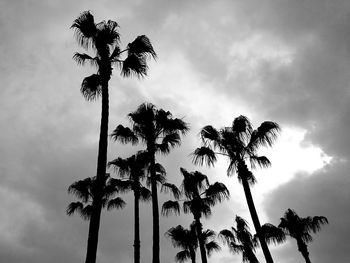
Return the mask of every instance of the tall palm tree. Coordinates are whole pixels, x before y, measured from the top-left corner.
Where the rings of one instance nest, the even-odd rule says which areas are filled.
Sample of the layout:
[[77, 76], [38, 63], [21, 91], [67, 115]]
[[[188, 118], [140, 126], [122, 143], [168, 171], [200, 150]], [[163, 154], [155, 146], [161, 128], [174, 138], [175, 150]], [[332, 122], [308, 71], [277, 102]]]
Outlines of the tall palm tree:
[[243, 262], [255, 263], [259, 263], [259, 262], [255, 255], [255, 249], [258, 244], [251, 233], [249, 227], [247, 223], [242, 217], [236, 216], [235, 221], [236, 223], [236, 227], [232, 227], [231, 230], [225, 229], [220, 231], [219, 235], [225, 242], [228, 246], [231, 252], [236, 253], [242, 253], [242, 258]]
[[141, 180], [145, 178], [145, 174], [148, 166], [148, 157], [146, 152], [139, 152], [126, 159], [120, 158], [115, 159], [108, 164], [114, 167], [116, 172], [123, 178], [127, 177], [128, 189], [129, 190], [133, 191], [134, 195], [134, 263], [140, 263], [140, 226], [139, 222], [140, 218], [139, 207], [139, 201], [149, 201], [151, 197], [151, 192], [145, 187], [141, 185]]
[[153, 225], [153, 263], [160, 263], [160, 247], [159, 224], [159, 212], [158, 201], [157, 184], [159, 177], [159, 173], [157, 173], [156, 154], [168, 154], [172, 148], [180, 145], [181, 141], [180, 134], [184, 135], [189, 129], [187, 124], [183, 120], [173, 117], [171, 113], [162, 109], [157, 109], [152, 103], [143, 103], [133, 112], [128, 115], [132, 124], [132, 129], [120, 125], [116, 127], [112, 134], [112, 138], [123, 143], [128, 143], [137, 144], [139, 140], [146, 145], [146, 149], [150, 157], [150, 177], [151, 181], [152, 203]]
[[304, 258], [306, 263], [311, 263], [309, 256], [309, 252], [308, 249], [307, 244], [313, 240], [311, 234], [311, 232], [315, 233], [319, 231], [324, 224], [328, 224], [327, 218], [323, 216], [305, 217], [306, 218], [299, 217], [295, 211], [291, 209], [288, 209], [281, 220], [278, 227], [282, 229], [286, 235], [296, 239], [299, 252], [301, 253]]
[[227, 175], [229, 176], [236, 172], [238, 176], [238, 180], [242, 183], [246, 199], [255, 229], [258, 235], [261, 246], [267, 263], [274, 263], [267, 245], [263, 237], [259, 232], [261, 227], [259, 219], [254, 203], [250, 188], [256, 181], [252, 172], [248, 168], [247, 163], [248, 161], [253, 169], [257, 165], [263, 167], [267, 167], [271, 164], [267, 157], [258, 155], [257, 151], [260, 146], [272, 146], [280, 129], [277, 123], [269, 121], [265, 121], [254, 131], [252, 125], [246, 116], [240, 116], [235, 118], [231, 126], [222, 128], [218, 130], [209, 125], [204, 127], [201, 132], [202, 147], [196, 149], [193, 154], [193, 160], [195, 164], [203, 165], [204, 161], [209, 166], [213, 166], [217, 159], [217, 155], [222, 155], [228, 157], [229, 161], [229, 166], [227, 170]]
[[[195, 226], [196, 226], [194, 221], [190, 226], [190, 228], [186, 229], [179, 225], [177, 227], [173, 227], [168, 230], [165, 235], [171, 238], [174, 247], [178, 247], [184, 249], [176, 254], [175, 259], [178, 262], [183, 262], [190, 259], [192, 263], [196, 263], [196, 251], [198, 247], [198, 238]], [[216, 235], [214, 231], [208, 229], [203, 232], [204, 242], [208, 256], [210, 256], [213, 251], [220, 251], [220, 246], [215, 240]]]
[[[97, 73], [87, 77], [83, 81], [81, 85], [81, 91], [84, 97], [90, 101], [94, 100], [101, 96], [102, 100], [101, 122], [100, 129], [96, 178], [95, 197], [93, 201], [90, 220], [87, 246], [86, 263], [95, 263], [98, 243], [98, 237], [102, 204], [102, 192], [103, 178], [106, 172], [108, 139], [109, 94], [108, 87], [108, 83], [111, 77], [113, 65], [117, 64], [121, 69], [121, 74], [124, 76], [136, 75], [137, 76], [145, 76], [147, 72], [147, 66], [146, 59], [151, 56], [155, 58], [156, 54], [148, 38], [143, 35], [139, 36], [123, 50], [120, 47], [120, 36], [118, 30], [118, 24], [111, 20], [95, 23], [93, 15], [88, 10], [80, 14], [74, 21], [71, 28], [75, 30], [75, 35], [80, 46], [87, 50], [92, 49], [95, 54], [93, 57], [85, 53], [75, 53], [73, 58], [78, 64], [83, 65], [88, 62], [97, 68]], [[125, 52], [125, 59], [121, 58]]]
[[[82, 218], [86, 220], [90, 220], [92, 213], [92, 206], [94, 198], [95, 191], [94, 190], [95, 185], [96, 177], [91, 177], [78, 181], [70, 185], [67, 192], [73, 194], [82, 201], [72, 202], [67, 206], [66, 212], [68, 215], [72, 215], [75, 213], [79, 213]], [[102, 208], [106, 207], [108, 211], [114, 208], [119, 209], [124, 208], [126, 203], [119, 197], [115, 197], [116, 194], [120, 192], [123, 187], [123, 183], [119, 180], [113, 179], [107, 173], [103, 179], [103, 185]]]
[[[181, 191], [185, 198], [183, 201], [183, 212], [192, 214], [194, 218], [194, 222], [198, 239], [202, 262], [207, 263], [205, 243], [205, 235], [202, 230], [201, 218], [202, 216], [207, 217], [211, 214], [211, 207], [229, 197], [229, 192], [224, 184], [217, 182], [210, 184], [207, 176], [197, 171], [193, 172], [189, 172], [182, 168], [179, 169], [184, 178], [181, 185]], [[172, 213], [180, 214], [180, 206], [179, 201], [175, 201], [169, 200], [162, 205], [162, 214], [167, 216]]]

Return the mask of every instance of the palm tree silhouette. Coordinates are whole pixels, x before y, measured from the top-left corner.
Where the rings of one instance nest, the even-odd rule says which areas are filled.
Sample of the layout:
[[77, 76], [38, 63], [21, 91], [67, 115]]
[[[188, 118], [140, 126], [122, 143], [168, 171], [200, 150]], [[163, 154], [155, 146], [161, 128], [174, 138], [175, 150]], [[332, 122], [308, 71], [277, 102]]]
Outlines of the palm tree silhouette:
[[151, 197], [151, 192], [145, 187], [143, 187], [140, 181], [145, 178], [145, 174], [147, 170], [149, 160], [148, 156], [146, 152], [139, 151], [138, 153], [128, 158], [124, 159], [119, 157], [110, 162], [109, 161], [109, 165], [114, 167], [115, 171], [123, 178], [127, 177], [126, 183], [128, 184], [128, 190], [133, 191], [134, 195], [134, 263], [140, 263], [140, 227], [139, 222], [140, 218], [139, 207], [139, 201], [150, 201]]
[[[198, 247], [198, 239], [195, 227], [195, 221], [190, 225], [190, 229], [186, 229], [179, 225], [175, 227], [170, 228], [165, 234], [166, 236], [170, 237], [174, 246], [184, 249], [176, 254], [175, 259], [178, 262], [183, 262], [190, 259], [192, 263], [196, 263], [196, 251]], [[216, 235], [214, 231], [208, 229], [203, 232], [204, 242], [208, 256], [210, 256], [213, 251], [218, 251], [221, 249], [219, 245], [215, 240]]]
[[251, 217], [256, 231], [267, 263], [274, 263], [267, 245], [263, 237], [260, 233], [261, 227], [249, 185], [255, 184], [256, 180], [253, 174], [248, 168], [246, 162], [250, 162], [252, 169], [257, 165], [263, 167], [267, 167], [271, 164], [267, 157], [258, 155], [257, 151], [260, 146], [272, 146], [280, 129], [277, 123], [269, 121], [265, 121], [254, 131], [252, 125], [246, 116], [239, 116], [233, 120], [232, 126], [223, 128], [218, 130], [209, 125], [204, 127], [201, 132], [202, 147], [196, 149], [193, 154], [193, 163], [203, 165], [204, 161], [209, 166], [213, 166], [217, 159], [217, 155], [222, 155], [228, 157], [230, 162], [227, 171], [228, 176], [235, 172], [237, 173], [239, 182], [242, 183]]
[[[118, 30], [118, 24], [111, 20], [95, 23], [93, 15], [88, 10], [80, 14], [78, 18], [74, 20], [71, 28], [75, 30], [75, 35], [80, 46], [87, 50], [91, 49], [95, 51], [95, 56], [93, 57], [85, 53], [75, 53], [73, 58], [78, 64], [83, 65], [88, 62], [92, 65], [97, 67], [97, 73], [87, 77], [83, 81], [81, 85], [81, 91], [84, 97], [90, 101], [94, 100], [101, 96], [102, 100], [101, 122], [99, 140], [96, 181], [95, 179], [96, 187], [93, 188], [95, 197], [92, 204], [87, 247], [86, 263], [95, 263], [98, 243], [98, 237], [102, 204], [102, 194], [103, 178], [106, 172], [108, 139], [109, 94], [108, 87], [108, 83], [111, 77], [113, 65], [117, 64], [121, 69], [121, 75], [126, 76], [135, 75], [140, 77], [146, 75], [147, 71], [147, 66], [146, 59], [150, 56], [156, 59], [156, 54], [148, 38], [143, 35], [138, 37], [123, 50], [120, 47], [120, 36]], [[124, 52], [127, 54], [125, 59], [121, 59]]]
[[288, 209], [281, 220], [278, 227], [282, 229], [286, 235], [296, 239], [298, 249], [304, 258], [306, 263], [311, 263], [309, 256], [309, 252], [308, 249], [307, 244], [313, 240], [310, 232], [316, 233], [320, 230], [322, 225], [329, 223], [326, 217], [322, 216], [307, 217], [303, 218], [298, 216], [294, 210]]
[[[198, 239], [202, 262], [207, 263], [205, 243], [205, 235], [202, 229], [201, 218], [202, 216], [207, 217], [211, 214], [211, 207], [229, 197], [229, 192], [224, 184], [217, 182], [213, 184], [209, 184], [207, 176], [197, 171], [193, 172], [189, 172], [182, 168], [179, 169], [184, 178], [181, 185], [181, 193], [185, 196], [185, 200], [183, 200], [183, 213], [192, 213]], [[169, 200], [162, 205], [162, 214], [166, 216], [172, 213], [180, 214], [180, 205], [178, 201]]]
[[[160, 263], [160, 247], [159, 224], [159, 210], [158, 203], [157, 182], [159, 181], [162, 169], [156, 162], [156, 154], [160, 153], [164, 154], [168, 154], [171, 148], [181, 145], [181, 141], [180, 134], [184, 135], [189, 130], [188, 126], [183, 120], [173, 117], [171, 113], [162, 109], [157, 109], [152, 103], [143, 103], [133, 112], [128, 115], [132, 123], [132, 129], [119, 125], [116, 128], [111, 135], [114, 140], [118, 140], [123, 143], [128, 143], [137, 144], [139, 140], [143, 142], [150, 157], [150, 180], [152, 196], [153, 231], [153, 263]], [[172, 192], [176, 195], [177, 190], [173, 186], [169, 188], [174, 191]]]
[[219, 235], [224, 241], [228, 246], [232, 253], [242, 253], [243, 262], [258, 263], [259, 262], [255, 255], [255, 249], [258, 245], [257, 240], [251, 235], [249, 227], [247, 223], [242, 217], [236, 216], [235, 221], [236, 223], [236, 227], [231, 227], [231, 230], [225, 229], [220, 231]]
[[[93, 188], [96, 186], [96, 177], [90, 177], [85, 179], [77, 181], [70, 185], [68, 189], [68, 193], [73, 194], [82, 201], [72, 202], [67, 206], [66, 212], [68, 215], [72, 215], [75, 213], [79, 213], [81, 217], [85, 220], [90, 220], [92, 213], [92, 206], [95, 192]], [[125, 203], [122, 198], [114, 196], [118, 193], [124, 188], [123, 183], [119, 180], [111, 178], [107, 173], [103, 179], [103, 184], [102, 207], [108, 210], [115, 209], [113, 208], [120, 209], [125, 207]]]

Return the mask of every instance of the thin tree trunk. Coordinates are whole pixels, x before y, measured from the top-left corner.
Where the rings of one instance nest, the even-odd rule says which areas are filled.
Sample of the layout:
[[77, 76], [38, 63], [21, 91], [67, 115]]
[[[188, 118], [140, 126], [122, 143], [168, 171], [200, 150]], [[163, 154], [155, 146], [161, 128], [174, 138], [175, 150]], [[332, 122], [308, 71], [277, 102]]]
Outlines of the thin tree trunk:
[[202, 232], [202, 226], [200, 220], [198, 216], [195, 216], [195, 218], [196, 230], [199, 243], [200, 251], [202, 262], [203, 263], [207, 263], [206, 251], [204, 242]]
[[190, 253], [191, 261], [192, 263], [196, 263], [196, 253], [194, 249], [192, 248], [189, 249]]
[[265, 240], [263, 236], [261, 234], [261, 227], [259, 219], [256, 210], [248, 181], [244, 178], [242, 178], [242, 182], [246, 199], [251, 216], [255, 229], [256, 233], [257, 233], [264, 256], [267, 263], [273, 263], [273, 260]]
[[158, 205], [157, 184], [156, 176], [155, 163], [155, 155], [154, 150], [150, 146], [151, 164], [150, 168], [151, 172], [151, 187], [152, 203], [153, 225], [153, 246], [152, 263], [160, 263], [160, 246], [159, 225], [159, 209]]
[[140, 263], [140, 235], [139, 216], [139, 189], [136, 189], [134, 192], [134, 210], [135, 216], [134, 221], [135, 219], [134, 226], [134, 249], [134, 262], [136, 263]]
[[304, 258], [306, 263], [311, 263], [309, 256], [309, 252], [308, 251], [307, 246], [302, 240], [298, 239], [297, 238], [297, 243], [299, 252], [301, 253]]
[[103, 185], [106, 174], [107, 155], [108, 139], [108, 127], [109, 105], [108, 81], [104, 81], [102, 88], [102, 102], [101, 121], [99, 143], [98, 153], [97, 168], [96, 183], [94, 191], [94, 199], [92, 205], [92, 212], [89, 224], [89, 230], [88, 237], [86, 258], [85, 263], [96, 263], [96, 258], [98, 243], [98, 239], [102, 206], [101, 200], [103, 193], [102, 194]]

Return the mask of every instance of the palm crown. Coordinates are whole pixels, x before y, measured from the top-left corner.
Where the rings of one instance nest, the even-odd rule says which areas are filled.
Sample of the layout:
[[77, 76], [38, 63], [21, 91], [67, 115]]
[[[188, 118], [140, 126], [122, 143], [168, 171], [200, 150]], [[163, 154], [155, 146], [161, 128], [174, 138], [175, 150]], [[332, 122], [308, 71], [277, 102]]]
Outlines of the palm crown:
[[[129, 76], [133, 74], [139, 76], [145, 76], [147, 73], [147, 65], [146, 61], [148, 57], [156, 58], [156, 54], [147, 36], [143, 35], [139, 36], [123, 50], [120, 47], [120, 36], [118, 30], [119, 25], [114, 21], [111, 20], [95, 23], [93, 15], [89, 11], [85, 11], [74, 21], [71, 27], [75, 30], [75, 35], [78, 42], [81, 46], [87, 50], [92, 49], [97, 53], [93, 57], [85, 53], [75, 53], [73, 57], [79, 65], [84, 65], [86, 62], [98, 68], [98, 72], [84, 79], [81, 88], [81, 92], [87, 100], [93, 100], [100, 96], [102, 92], [103, 81], [108, 81], [112, 74], [112, 66], [116, 65], [120, 67], [122, 76]], [[123, 53], [126, 53], [126, 58], [122, 58]]]
[[232, 227], [231, 230], [225, 229], [220, 231], [219, 235], [225, 242], [233, 253], [242, 253], [243, 262], [259, 263], [255, 255], [255, 249], [258, 245], [256, 240], [250, 232], [247, 222], [242, 218], [237, 215], [235, 219], [236, 223], [236, 227]]
[[[96, 184], [96, 176], [91, 178], [87, 178], [83, 180], [78, 181], [69, 186], [68, 192], [77, 196], [81, 201], [73, 202], [69, 204], [66, 211], [69, 216], [75, 213], [79, 213], [82, 218], [86, 220], [90, 218], [92, 210], [92, 203], [95, 197], [94, 194], [94, 188]], [[122, 208], [126, 205], [122, 198], [114, 196], [118, 193], [123, 189], [123, 183], [119, 180], [111, 178], [107, 173], [104, 179], [102, 203], [102, 207], [107, 207], [107, 211], [108, 210], [115, 208], [117, 209]]]

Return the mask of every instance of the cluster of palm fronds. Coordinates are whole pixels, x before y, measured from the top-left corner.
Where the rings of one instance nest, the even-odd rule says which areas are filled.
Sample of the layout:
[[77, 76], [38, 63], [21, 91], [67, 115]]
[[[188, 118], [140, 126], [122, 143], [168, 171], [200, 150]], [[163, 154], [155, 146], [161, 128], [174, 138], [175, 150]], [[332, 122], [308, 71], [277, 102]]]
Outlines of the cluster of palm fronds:
[[[198, 171], [189, 172], [183, 168], [179, 168], [184, 180], [179, 188], [173, 184], [167, 182], [165, 168], [156, 160], [159, 154], [169, 154], [171, 149], [181, 144], [181, 139], [189, 130], [188, 124], [181, 119], [173, 117], [171, 113], [148, 103], [141, 104], [136, 110], [128, 115], [132, 127], [117, 126], [111, 135], [112, 140], [134, 145], [143, 144], [146, 148], [127, 158], [118, 157], [107, 163], [109, 100], [108, 83], [111, 77], [114, 64], [119, 67], [122, 76], [145, 76], [147, 72], [147, 58], [157, 58], [150, 40], [144, 35], [139, 36], [124, 49], [120, 49], [120, 37], [117, 23], [111, 20], [95, 23], [93, 15], [88, 11], [82, 13], [72, 24], [78, 43], [87, 50], [92, 50], [96, 53], [93, 57], [85, 53], [75, 53], [73, 57], [79, 65], [88, 63], [97, 68], [97, 72], [82, 80], [81, 91], [86, 100], [94, 100], [102, 96], [101, 124], [98, 150], [97, 171], [96, 176], [75, 182], [68, 188], [69, 192], [76, 195], [81, 201], [71, 203], [67, 209], [67, 214], [79, 213], [84, 219], [89, 220], [89, 228], [86, 263], [95, 263], [101, 214], [102, 209], [123, 208], [126, 204], [118, 194], [132, 191], [134, 195], [134, 216], [135, 220], [134, 243], [134, 263], [140, 263], [140, 252], [139, 201], [152, 201], [153, 245], [152, 263], [160, 263], [159, 203], [158, 199], [159, 185], [161, 192], [171, 192], [174, 198], [164, 203], [161, 209], [162, 215], [178, 214], [182, 212], [192, 215], [194, 220], [189, 229], [179, 226], [169, 229], [165, 234], [171, 238], [174, 246], [183, 248], [176, 256], [176, 260], [181, 262], [190, 258], [195, 263], [197, 247], [199, 248], [202, 262], [207, 263], [207, 255], [219, 250], [221, 246], [215, 241], [216, 233], [209, 229], [203, 230], [202, 219], [209, 216], [213, 206], [229, 198], [229, 192], [225, 185], [219, 182], [210, 184], [207, 176]], [[245, 115], [235, 118], [230, 126], [216, 129], [210, 125], [204, 127], [200, 133], [202, 145], [193, 151], [192, 156], [194, 165], [203, 165], [214, 166], [219, 156], [227, 157], [229, 164], [227, 171], [228, 176], [236, 174], [243, 187], [249, 211], [257, 234], [253, 236], [250, 232], [246, 221], [240, 217], [236, 216], [236, 226], [229, 230], [222, 230], [219, 234], [232, 251], [241, 253], [245, 262], [258, 262], [254, 249], [260, 244], [267, 263], [274, 263], [267, 244], [271, 242], [283, 242], [287, 234], [297, 240], [298, 248], [307, 262], [310, 262], [306, 243], [312, 240], [310, 231], [317, 232], [322, 224], [329, 223], [325, 217], [315, 217], [299, 218], [293, 210], [288, 210], [278, 227], [268, 224], [261, 226], [250, 188], [256, 181], [252, 171], [256, 166], [265, 167], [270, 166], [269, 158], [258, 155], [258, 149], [263, 146], [272, 146], [280, 130], [279, 124], [267, 120], [254, 130], [251, 123]], [[107, 167], [113, 168], [119, 178], [113, 178], [106, 171]]]

